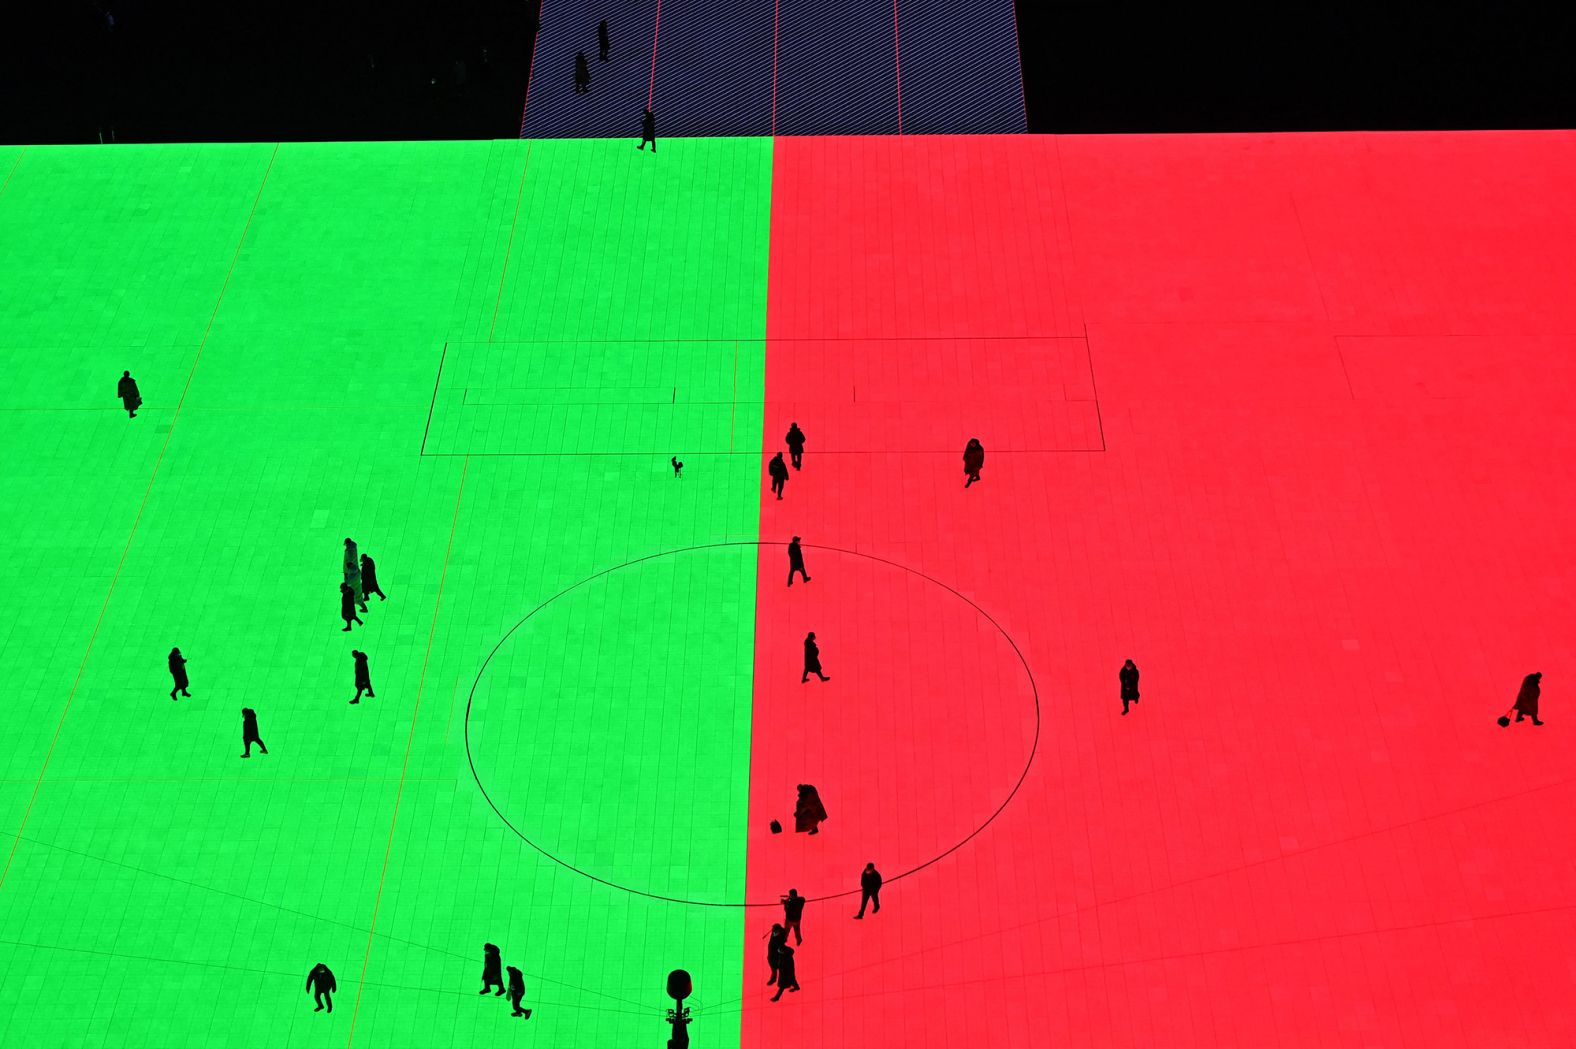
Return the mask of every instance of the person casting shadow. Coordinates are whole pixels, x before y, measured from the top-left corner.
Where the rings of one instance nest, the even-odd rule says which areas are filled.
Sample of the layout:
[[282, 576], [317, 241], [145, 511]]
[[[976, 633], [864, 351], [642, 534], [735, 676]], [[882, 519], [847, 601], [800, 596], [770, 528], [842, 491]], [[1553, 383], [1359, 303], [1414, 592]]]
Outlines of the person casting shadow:
[[341, 600], [341, 616], [345, 623], [343, 632], [348, 632], [352, 629], [351, 624], [353, 622], [359, 625], [365, 625], [360, 619], [356, 612], [356, 595], [350, 583], [342, 582], [340, 586]]
[[335, 977], [325, 964], [319, 963], [309, 972], [306, 982], [306, 990], [313, 992], [315, 1006], [314, 1013], [326, 1010], [331, 1014], [333, 1009], [331, 995], [337, 988]]
[[793, 583], [795, 574], [800, 575], [805, 583], [811, 581], [806, 572], [799, 536], [793, 536], [788, 548], [789, 570], [787, 585], [791, 587]]
[[[783, 924], [782, 946], [786, 945], [787, 935], [790, 931], [795, 935], [796, 943], [802, 944], [801, 922], [806, 899], [798, 894], [796, 889], [791, 888], [787, 894], [779, 897], [783, 906], [785, 918]], [[779, 972], [779, 981], [781, 976]]]
[[768, 472], [771, 479], [771, 489], [778, 500], [783, 499], [784, 488], [789, 475], [787, 466], [783, 459], [782, 453], [778, 452], [770, 461], [768, 465]]
[[798, 787], [798, 796], [795, 812], [796, 833], [818, 834], [819, 823], [829, 818], [815, 786], [801, 783]]
[[350, 704], [359, 704], [363, 691], [370, 698], [375, 698], [370, 678], [370, 673], [367, 654], [357, 650], [352, 650], [356, 693]]
[[644, 151], [645, 143], [650, 142], [654, 154], [656, 145], [655, 120], [652, 110], [648, 108], [643, 112], [642, 123], [642, 140], [638, 148]]
[[963, 453], [964, 469], [967, 477], [965, 488], [980, 480], [980, 473], [984, 460], [984, 450], [978, 439], [971, 437]]
[[368, 555], [362, 554], [359, 559], [360, 563], [361, 593], [363, 602], [368, 595], [377, 594], [381, 600], [387, 600], [386, 595], [381, 589], [376, 572], [376, 565], [373, 559]]
[[608, 22], [604, 19], [599, 24], [597, 33], [599, 48], [599, 61], [605, 62], [609, 60], [610, 40]]
[[797, 980], [794, 948], [790, 947], [785, 943], [779, 948], [778, 957], [778, 991], [771, 999], [772, 1003], [778, 1001], [785, 991], [796, 992], [800, 990], [800, 986]]
[[137, 409], [141, 406], [142, 400], [137, 383], [130, 375], [129, 371], [123, 371], [123, 375], [118, 382], [117, 395], [122, 401], [129, 418], [135, 418]]
[[516, 967], [510, 965], [507, 969], [508, 979], [508, 998], [512, 1007], [512, 1017], [529, 1017], [532, 1011], [521, 1007], [524, 991], [523, 972]]
[[811, 673], [815, 673], [820, 681], [825, 682], [831, 680], [822, 671], [818, 646], [815, 641], [815, 632], [809, 632], [806, 637], [804, 643], [804, 667], [800, 683], [806, 683]]
[[[1541, 726], [1545, 723], [1538, 717], [1542, 672], [1526, 675], [1522, 684], [1513, 709], [1516, 713], [1515, 721], [1520, 722], [1525, 718], [1530, 718], [1534, 726]], [[1501, 718], [1501, 726], [1508, 724], [1507, 719]]]
[[177, 699], [177, 692], [190, 698], [188, 675], [185, 666], [188, 661], [181, 653], [178, 647], [171, 649], [168, 658], [168, 666], [173, 679], [174, 685], [170, 692], [170, 696], [173, 702]]
[[1120, 696], [1123, 706], [1122, 715], [1127, 715], [1129, 711], [1129, 704], [1139, 701], [1139, 670], [1131, 659], [1127, 659], [1119, 672]]
[[256, 712], [250, 708], [243, 708], [242, 712], [243, 724], [243, 758], [248, 758], [252, 744], [257, 745], [263, 755], [268, 755], [268, 749], [260, 737], [258, 728]]
[[505, 987], [501, 957], [500, 948], [487, 942], [484, 946], [484, 966], [483, 977], [484, 985], [479, 994], [486, 995], [493, 987], [497, 988], [494, 996], [501, 996], [505, 994]]
[[588, 93], [590, 80], [589, 69], [584, 52], [577, 52], [575, 59], [575, 72], [574, 77], [575, 93]]
[[803, 432], [798, 426], [797, 422], [793, 422], [785, 437], [785, 441], [789, 450], [793, 468], [797, 470], [801, 469], [803, 452], [806, 438]]
[[881, 908], [879, 894], [882, 883], [882, 878], [872, 862], [868, 862], [860, 877], [861, 889], [861, 903], [858, 913], [854, 916], [856, 920], [863, 919], [867, 905], [873, 905], [873, 913], [878, 913]]
[[778, 950], [786, 944], [788, 931], [781, 923], [774, 923], [767, 938], [767, 958], [770, 974], [767, 985], [771, 986], [778, 980]]

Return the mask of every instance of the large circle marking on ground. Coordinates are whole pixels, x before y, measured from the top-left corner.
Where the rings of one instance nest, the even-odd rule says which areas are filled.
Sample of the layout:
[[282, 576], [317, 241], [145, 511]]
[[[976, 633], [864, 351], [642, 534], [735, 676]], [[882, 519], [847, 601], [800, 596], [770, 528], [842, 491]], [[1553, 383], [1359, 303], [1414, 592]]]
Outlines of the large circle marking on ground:
[[[785, 543], [760, 541], [733, 541], [676, 548], [627, 561], [582, 579], [537, 605], [506, 632], [483, 661], [472, 684], [465, 709], [464, 738], [468, 762], [479, 791], [501, 821], [524, 842], [550, 861], [594, 882], [643, 897], [694, 906], [717, 907], [779, 907], [779, 901], [735, 901], [695, 899], [655, 892], [600, 876], [551, 852], [516, 825], [492, 796], [478, 768], [472, 742], [472, 716], [477, 700], [477, 693], [496, 656], [521, 628], [560, 600], [594, 582], [624, 570], [685, 554], [741, 547], [782, 548]], [[1033, 704], [1033, 731], [1024, 766], [1005, 797], [978, 826], [945, 850], [884, 880], [889, 884], [919, 872], [964, 847], [992, 824], [1013, 800], [1032, 769], [1037, 753], [1042, 721], [1038, 688], [1028, 661], [1010, 634], [976, 602], [947, 584], [913, 568], [875, 555], [836, 547], [804, 545], [804, 549], [859, 558], [885, 565], [937, 586], [970, 607], [1001, 636], [1021, 666]], [[858, 896], [857, 890], [807, 897], [811, 902]]]

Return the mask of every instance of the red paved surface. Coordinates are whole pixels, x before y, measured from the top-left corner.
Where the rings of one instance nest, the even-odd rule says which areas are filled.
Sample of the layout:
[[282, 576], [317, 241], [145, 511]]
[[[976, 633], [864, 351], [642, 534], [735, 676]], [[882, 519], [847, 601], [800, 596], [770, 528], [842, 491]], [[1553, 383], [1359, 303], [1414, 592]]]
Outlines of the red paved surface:
[[[763, 491], [762, 537], [857, 549], [909, 565], [968, 594], [1018, 640], [1038, 679], [1045, 722], [1038, 761], [1018, 797], [982, 836], [938, 864], [888, 887], [881, 916], [855, 923], [846, 899], [808, 909], [798, 994], [766, 1002], [761, 910], [747, 923], [744, 1046], [1565, 1046], [1576, 1043], [1576, 845], [1568, 831], [1572, 781], [1573, 489], [1576, 286], [1576, 136], [1566, 133], [1407, 135], [777, 140], [765, 418], [769, 452], [797, 416], [811, 443], [782, 503]], [[810, 551], [811, 589], [784, 590], [781, 550], [762, 550], [748, 883], [751, 900], [857, 873], [866, 858], [890, 873], [968, 822], [1008, 777], [1019, 710], [1000, 645], [929, 584], [897, 585], [874, 565]], [[1080, 388], [1062, 344], [936, 343], [999, 336], [1084, 339], [1106, 451], [1027, 452], [1032, 391]], [[767, 820], [786, 816], [800, 768], [820, 785], [832, 818], [819, 838], [765, 835]], [[911, 413], [823, 393], [858, 374], [905, 402], [968, 399], [916, 437]], [[1494, 725], [1526, 672], [1543, 670], [1545, 727]], [[798, 641], [815, 628], [833, 683], [798, 685]], [[971, 433], [992, 449], [981, 484], [964, 492], [959, 454]], [[1142, 702], [1121, 718], [1116, 671], [1129, 655], [1142, 667]], [[937, 785], [909, 803], [904, 792], [922, 771]], [[1078, 445], [1053, 412], [1045, 439]]]

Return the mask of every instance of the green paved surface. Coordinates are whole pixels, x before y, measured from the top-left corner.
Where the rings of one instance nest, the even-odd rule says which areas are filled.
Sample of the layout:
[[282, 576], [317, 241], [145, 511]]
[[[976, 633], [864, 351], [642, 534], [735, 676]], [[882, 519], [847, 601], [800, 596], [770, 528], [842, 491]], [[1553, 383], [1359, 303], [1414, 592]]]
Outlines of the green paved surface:
[[[696, 454], [679, 482], [666, 465], [672, 450], [720, 451], [722, 405], [652, 421], [626, 391], [680, 376], [695, 400], [723, 400], [736, 448], [759, 448], [770, 141], [676, 141], [659, 169], [633, 170], [608, 143], [586, 142], [63, 148], [0, 151], [0, 350], [8, 366], [0, 403], [3, 656], [13, 675], [0, 715], [0, 855], [27, 821], [0, 890], [0, 1044], [38, 1046], [345, 1045], [379, 1046], [490, 1045], [507, 1036], [560, 1047], [644, 1044], [662, 1038], [662, 976], [679, 963], [697, 974], [696, 1005], [738, 993], [742, 918], [736, 910], [679, 907], [604, 888], [545, 859], [509, 831], [475, 790], [463, 745], [465, 699], [484, 657], [513, 624], [554, 593], [615, 564], [676, 547], [755, 537], [759, 463], [754, 456]], [[476, 742], [517, 825], [551, 815], [551, 843], [608, 875], [728, 897], [742, 890], [755, 558], [733, 550], [618, 573], [552, 606], [509, 645], [480, 690]], [[587, 433], [618, 428], [625, 456], [494, 456], [531, 439], [493, 405], [479, 427], [451, 403], [441, 456], [419, 457], [444, 344], [537, 381], [562, 364], [566, 390], [603, 389]], [[364, 628], [346, 636], [337, 617], [340, 541], [349, 534], [377, 559], [388, 603], [373, 598]], [[526, 973], [529, 1022], [476, 995], [485, 940]], [[340, 987], [333, 1016], [314, 1015], [302, 983], [316, 961], [334, 968]], [[191, 659], [192, 697], [171, 703], [164, 655], [175, 644]], [[240, 760], [240, 707], [254, 707], [271, 754]], [[377, 697], [352, 708], [351, 648], [368, 651]], [[113, 398], [116, 377], [129, 367], [147, 404], [129, 421]], [[652, 834], [653, 811], [684, 816], [681, 838]], [[566, 428], [568, 410], [537, 389], [531, 403]], [[663, 743], [687, 724], [697, 728], [672, 764]], [[591, 345], [571, 362], [546, 347], [564, 340]], [[707, 1045], [737, 1044], [737, 1030], [707, 1030]], [[631, 342], [667, 340], [648, 356]]]

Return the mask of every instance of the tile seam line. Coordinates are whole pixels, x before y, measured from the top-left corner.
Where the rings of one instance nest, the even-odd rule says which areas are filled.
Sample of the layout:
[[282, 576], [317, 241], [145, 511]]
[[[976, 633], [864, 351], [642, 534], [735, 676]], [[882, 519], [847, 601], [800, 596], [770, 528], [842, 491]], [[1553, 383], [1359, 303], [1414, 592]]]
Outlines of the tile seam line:
[[4, 868], [0, 870], [0, 892], [4, 889], [16, 855], [83, 676], [114, 593], [172, 440], [189, 390], [235, 270], [279, 151], [279, 144], [275, 143], [249, 213], [187, 376], [149, 480], [91, 634], [21, 820], [14, 835]]
[[534, 62], [541, 30], [541, 13], [545, 5], [545, 0], [538, 0], [538, 10], [533, 31], [533, 41], [532, 52], [528, 67], [528, 73], [525, 97], [522, 107], [522, 114], [519, 137], [523, 139], [527, 136], [525, 127], [531, 87], [534, 74]]
[[27, 146], [23, 146], [19, 151], [16, 158], [6, 176], [4, 183], [0, 183], [0, 195], [3, 195], [12, 180], [12, 178], [28, 148]]
[[660, 29], [660, 16], [661, 0], [657, 0], [654, 23], [652, 53], [650, 77], [648, 88], [648, 98], [646, 107], [648, 111], [652, 108], [654, 101], [654, 87]]
[[352, 1046], [372, 950], [377, 935], [376, 928], [396, 834], [398, 817], [409, 767], [424, 689], [441, 609], [441, 603], [452, 553], [468, 470], [468, 456], [462, 466], [450, 532], [436, 597], [426, 650], [411, 715], [411, 723], [392, 815], [387, 843], [368, 931], [368, 940], [358, 981], [355, 1001], [347, 1037], [347, 1049]]
[[1018, 18], [1017, 0], [1012, 0], [1015, 47], [1018, 59], [1018, 70], [1020, 77], [1020, 99], [1024, 122], [1023, 133], [1029, 133], [1030, 129], [1028, 120], [1026, 82], [1024, 74], [1024, 60]]
[[506, 283], [513, 242], [516, 234], [519, 213], [523, 198], [523, 187], [526, 179], [533, 144], [528, 142], [526, 155], [522, 167], [514, 212], [501, 275], [492, 319], [489, 330], [488, 343], [493, 343], [497, 320]]

